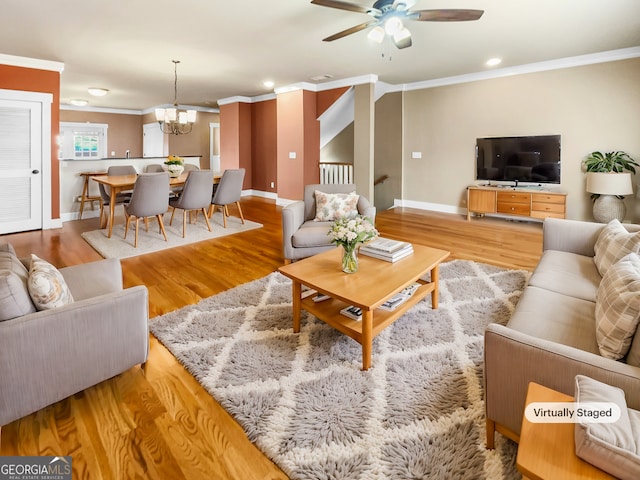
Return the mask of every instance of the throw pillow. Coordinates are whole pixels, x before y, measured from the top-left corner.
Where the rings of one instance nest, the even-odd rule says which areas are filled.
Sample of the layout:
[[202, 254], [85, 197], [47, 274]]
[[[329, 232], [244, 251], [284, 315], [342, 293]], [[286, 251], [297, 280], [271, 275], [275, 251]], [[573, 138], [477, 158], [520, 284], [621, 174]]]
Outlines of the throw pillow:
[[640, 253], [640, 232], [629, 233], [621, 223], [616, 218], [606, 225], [597, 239], [594, 247], [595, 255], [594, 260], [597, 268], [601, 276], [604, 276], [608, 268], [629, 253]]
[[28, 271], [16, 256], [6, 251], [0, 251], [0, 321], [8, 320], [37, 311], [36, 310], [29, 295], [27, 286], [28, 276]]
[[37, 309], [42, 310], [51, 309], [72, 303], [73, 299], [72, 295], [61, 273], [54, 266], [33, 254], [32, 253], [29, 274], [28, 285], [29, 293]]
[[316, 215], [313, 221], [333, 221], [339, 218], [356, 216], [358, 212], [357, 207], [359, 196], [354, 192], [345, 194], [339, 193], [333, 194], [325, 193], [315, 190], [316, 210]]
[[575, 426], [575, 447], [577, 456], [618, 478], [625, 479], [635, 479], [640, 478], [640, 457], [637, 452], [636, 438], [640, 438], [637, 429], [637, 412], [627, 408], [627, 404], [623, 390], [581, 375], [577, 375], [575, 381], [575, 399], [578, 404], [599, 403], [616, 404], [620, 412], [620, 417], [616, 422], [604, 423], [588, 423], [584, 421], [578, 421]]
[[595, 312], [596, 322], [596, 337], [601, 355], [606, 358], [617, 360], [623, 358], [628, 352], [640, 318], [640, 257], [634, 253], [630, 253], [608, 269], [603, 278], [597, 291]]

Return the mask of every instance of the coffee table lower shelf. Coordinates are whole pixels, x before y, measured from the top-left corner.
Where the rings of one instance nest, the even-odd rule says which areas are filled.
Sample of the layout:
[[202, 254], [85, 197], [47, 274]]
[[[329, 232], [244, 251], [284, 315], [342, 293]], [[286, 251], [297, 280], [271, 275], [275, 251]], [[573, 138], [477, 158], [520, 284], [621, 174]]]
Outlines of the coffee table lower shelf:
[[[368, 350], [370, 358], [371, 340], [413, 306], [435, 290], [435, 283], [419, 281], [421, 285], [410, 297], [393, 311], [389, 311], [378, 308], [371, 310], [367, 310], [360, 305], [354, 305], [363, 309], [361, 320], [353, 320], [341, 314], [339, 310], [355, 304], [332, 298], [319, 302], [314, 302], [311, 296], [304, 298], [300, 307], [337, 330], [353, 339], [363, 346], [363, 365], [367, 364], [365, 351]], [[365, 366], [365, 370], [369, 367]]]

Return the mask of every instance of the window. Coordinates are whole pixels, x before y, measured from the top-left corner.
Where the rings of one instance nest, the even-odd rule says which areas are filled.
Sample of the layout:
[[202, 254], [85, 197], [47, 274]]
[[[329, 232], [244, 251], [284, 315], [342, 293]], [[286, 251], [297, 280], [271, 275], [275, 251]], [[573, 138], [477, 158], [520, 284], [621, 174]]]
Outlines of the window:
[[61, 142], [61, 147], [60, 158], [67, 159], [82, 159], [86, 160], [107, 158], [107, 124], [75, 123], [71, 123], [61, 122], [61, 128], [60, 132]]

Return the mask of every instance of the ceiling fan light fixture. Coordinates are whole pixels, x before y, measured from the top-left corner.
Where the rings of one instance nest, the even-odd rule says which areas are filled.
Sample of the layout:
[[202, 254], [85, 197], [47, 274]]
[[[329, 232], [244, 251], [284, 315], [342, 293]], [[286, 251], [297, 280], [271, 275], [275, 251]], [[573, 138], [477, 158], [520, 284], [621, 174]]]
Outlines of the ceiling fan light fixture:
[[412, 45], [411, 33], [405, 26], [404, 28], [395, 34], [394, 33], [393, 39], [394, 43], [398, 49], [406, 48]]
[[388, 35], [393, 36], [397, 34], [402, 31], [405, 27], [402, 21], [399, 17], [395, 16], [390, 16], [385, 22], [384, 27], [385, 31]]
[[379, 44], [384, 40], [385, 35], [385, 31], [383, 27], [378, 25], [379, 26], [374, 27], [368, 34], [368, 38], [372, 41]]

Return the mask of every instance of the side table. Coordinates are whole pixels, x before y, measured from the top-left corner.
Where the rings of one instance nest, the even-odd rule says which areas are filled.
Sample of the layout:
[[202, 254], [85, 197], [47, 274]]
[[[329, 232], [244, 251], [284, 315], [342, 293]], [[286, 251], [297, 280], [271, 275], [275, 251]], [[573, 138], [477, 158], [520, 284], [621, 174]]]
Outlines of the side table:
[[[615, 479], [615, 478], [578, 457], [575, 453], [574, 423], [531, 423], [523, 416], [522, 426], [516, 464], [518, 470], [522, 473], [524, 478], [533, 480], [552, 479], [561, 479], [565, 480], [576, 479]], [[526, 405], [535, 402], [573, 402], [573, 397], [564, 394], [532, 382], [529, 385], [526, 400]]]
[[89, 181], [92, 176], [104, 175], [107, 173], [103, 171], [104, 172], [82, 172], [78, 175], [84, 176], [82, 193], [80, 199], [80, 214], [79, 218], [82, 219], [83, 212], [85, 203], [89, 202], [91, 205], [92, 211], [94, 207], [93, 202], [96, 201], [101, 201], [101, 196], [93, 196], [89, 195]]

